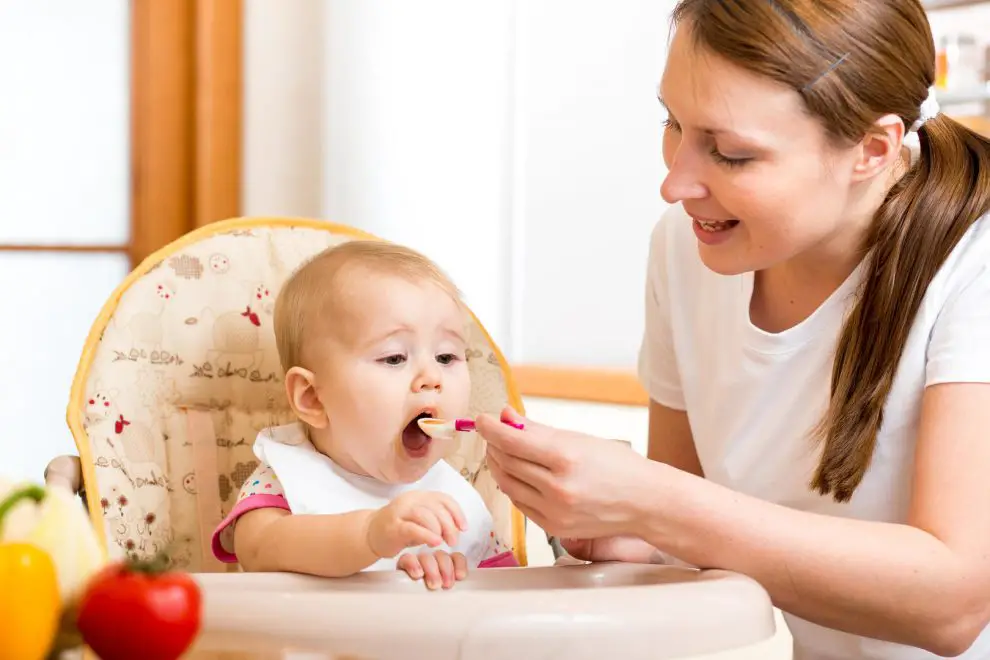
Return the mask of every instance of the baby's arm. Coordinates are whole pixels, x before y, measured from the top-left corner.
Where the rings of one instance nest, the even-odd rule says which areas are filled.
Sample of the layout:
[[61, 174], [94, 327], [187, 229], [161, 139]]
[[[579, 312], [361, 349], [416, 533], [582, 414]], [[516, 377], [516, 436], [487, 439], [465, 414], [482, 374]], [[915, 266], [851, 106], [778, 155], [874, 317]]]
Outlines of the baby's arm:
[[423, 545], [436, 547], [445, 542], [452, 546], [456, 544], [458, 533], [466, 528], [463, 513], [454, 501], [444, 494], [432, 492], [409, 492], [401, 495], [383, 508], [330, 515], [294, 515], [284, 509], [260, 508], [246, 512], [238, 518], [234, 532], [238, 560], [246, 571], [286, 571], [333, 577], [347, 576], [360, 572], [382, 558], [394, 557], [405, 548]]
[[335, 516], [292, 515], [280, 481], [269, 466], [261, 464], [244, 483], [234, 506], [212, 535], [213, 554], [220, 560], [228, 563], [239, 562], [247, 571], [287, 571], [328, 575], [350, 574], [361, 570], [375, 561], [376, 557], [367, 557], [370, 551], [361, 543], [368, 535], [362, 531], [368, 527], [360, 518], [370, 518], [371, 511], [358, 512]]
[[244, 513], [237, 521], [234, 532], [235, 545], [239, 562], [246, 571], [279, 571], [303, 573], [331, 577], [344, 577], [360, 572], [379, 559], [368, 542], [368, 530], [374, 511], [364, 510], [335, 515], [295, 515], [283, 509], [263, 508]]

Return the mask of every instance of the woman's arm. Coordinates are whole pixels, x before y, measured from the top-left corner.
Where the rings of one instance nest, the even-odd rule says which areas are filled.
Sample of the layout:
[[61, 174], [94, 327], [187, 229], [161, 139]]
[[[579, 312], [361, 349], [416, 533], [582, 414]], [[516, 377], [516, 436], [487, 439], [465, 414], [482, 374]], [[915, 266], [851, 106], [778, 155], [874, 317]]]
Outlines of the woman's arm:
[[[649, 405], [649, 416], [647, 456], [650, 460], [666, 464], [697, 476], [703, 476], [703, 471], [698, 458], [686, 412], [665, 406], [651, 399]], [[620, 561], [632, 563], [672, 563], [672, 558], [658, 551], [656, 547], [644, 539], [633, 537], [612, 538], [585, 541], [569, 540], [562, 543], [571, 556], [596, 561]]]
[[695, 565], [730, 569], [753, 577], [765, 587], [778, 607], [815, 623], [851, 633], [921, 647], [940, 655], [958, 655], [968, 648], [990, 620], [990, 437], [990, 384], [947, 384], [930, 387], [924, 395], [916, 456], [913, 497], [908, 524], [892, 524], [846, 519], [802, 512], [746, 496], [661, 464], [643, 462], [641, 478], [625, 480], [637, 490], [629, 499], [638, 507], [638, 537]]
[[330, 577], [345, 577], [359, 572], [374, 563], [378, 558], [368, 544], [368, 526], [375, 511], [365, 510], [337, 515], [294, 515], [284, 509], [260, 508], [243, 514], [237, 521], [234, 529], [235, 545], [239, 562], [246, 571], [258, 572], [281, 571], [302, 573]]

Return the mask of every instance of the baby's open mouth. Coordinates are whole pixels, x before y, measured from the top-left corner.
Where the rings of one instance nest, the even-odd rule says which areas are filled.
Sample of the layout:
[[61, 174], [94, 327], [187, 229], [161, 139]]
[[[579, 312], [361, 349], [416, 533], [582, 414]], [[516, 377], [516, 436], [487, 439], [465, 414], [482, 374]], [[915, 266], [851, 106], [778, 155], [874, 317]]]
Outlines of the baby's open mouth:
[[424, 457], [428, 454], [432, 439], [425, 433], [421, 429], [418, 424], [418, 419], [434, 417], [435, 412], [431, 410], [425, 410], [412, 419], [403, 430], [402, 435], [402, 445], [408, 455], [414, 458], [420, 458]]

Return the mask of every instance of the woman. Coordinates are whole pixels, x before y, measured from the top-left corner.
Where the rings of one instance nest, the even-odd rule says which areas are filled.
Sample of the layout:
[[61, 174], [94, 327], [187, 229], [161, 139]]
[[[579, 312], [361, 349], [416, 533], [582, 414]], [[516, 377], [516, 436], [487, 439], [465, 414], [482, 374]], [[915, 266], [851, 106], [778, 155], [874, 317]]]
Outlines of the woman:
[[990, 657], [990, 428], [990, 220], [990, 143], [939, 112], [931, 94], [935, 55], [928, 21], [919, 0], [681, 0], [674, 13], [674, 34], [659, 93], [669, 113], [662, 152], [669, 171], [661, 190], [671, 208], [653, 233], [646, 297], [646, 326], [640, 361], [640, 375], [650, 395], [649, 462], [615, 443], [530, 423], [520, 432], [485, 416], [479, 420], [495, 479], [520, 508], [582, 560], [644, 561], [670, 556], [696, 566], [730, 569], [758, 579], [786, 615], [798, 659]]

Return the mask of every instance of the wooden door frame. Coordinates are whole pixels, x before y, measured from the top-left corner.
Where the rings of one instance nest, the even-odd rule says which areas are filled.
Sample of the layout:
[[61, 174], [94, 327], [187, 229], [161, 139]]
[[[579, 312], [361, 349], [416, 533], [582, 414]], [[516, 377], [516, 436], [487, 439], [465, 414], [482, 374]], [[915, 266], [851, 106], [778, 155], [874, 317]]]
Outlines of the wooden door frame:
[[131, 238], [128, 250], [133, 267], [159, 248], [201, 225], [240, 215], [242, 158], [243, 46], [243, 1], [237, 0], [131, 0]]

